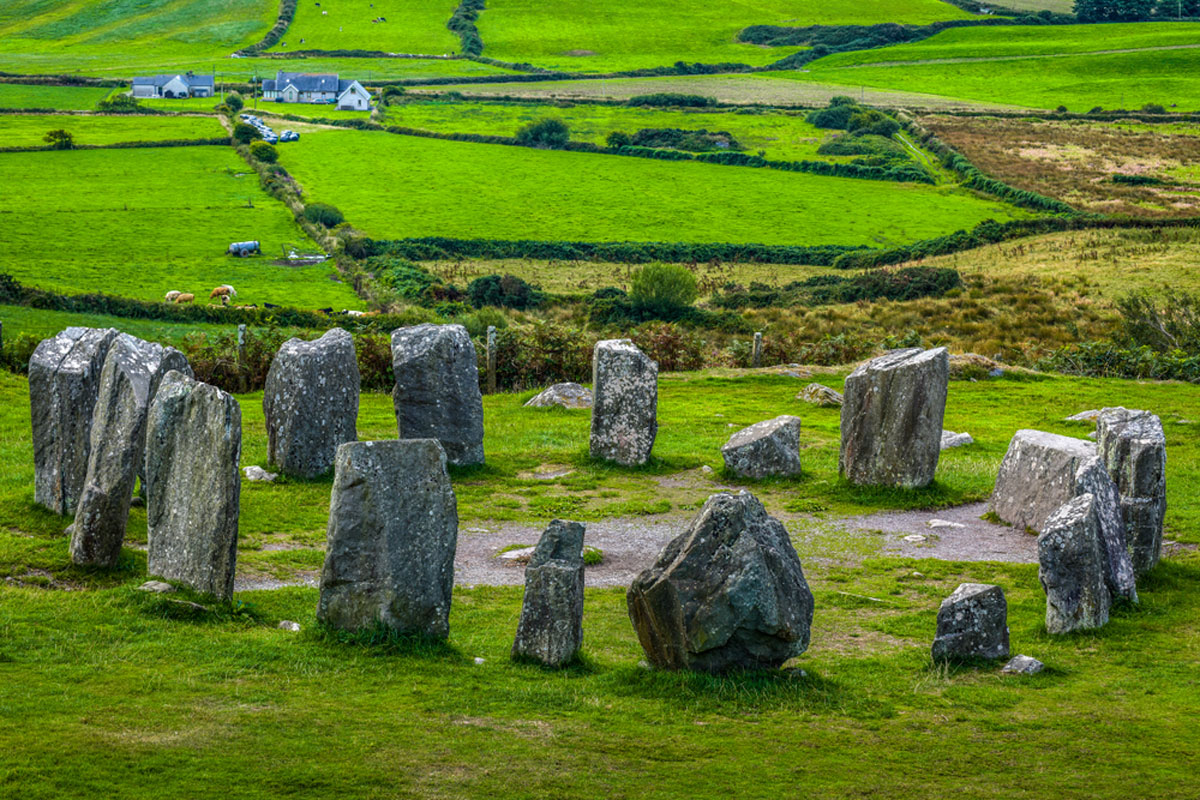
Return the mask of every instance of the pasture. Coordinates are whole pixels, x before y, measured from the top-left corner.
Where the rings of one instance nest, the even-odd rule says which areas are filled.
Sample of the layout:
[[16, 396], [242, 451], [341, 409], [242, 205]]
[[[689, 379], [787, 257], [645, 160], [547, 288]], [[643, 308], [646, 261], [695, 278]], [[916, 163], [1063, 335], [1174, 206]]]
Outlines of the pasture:
[[[11, 153], [0, 155], [0, 181], [8, 188], [0, 200], [0, 217], [7, 232], [0, 242], [0, 258], [8, 271], [23, 283], [66, 293], [99, 292], [155, 301], [172, 289], [195, 293], [199, 302], [207, 302], [210, 288], [227, 282], [237, 287], [241, 303], [271, 302], [304, 308], [362, 306], [351, 288], [337, 281], [330, 264], [299, 268], [272, 265], [286, 242], [313, 248], [286, 209], [260, 189], [257, 178], [231, 148], [210, 146], [137, 149]], [[238, 260], [223, 254], [230, 241], [261, 240], [264, 257]]]
[[89, 110], [111, 93], [110, 89], [98, 87], [52, 86], [0, 83], [0, 108], [15, 109]]
[[379, 0], [369, 4], [354, 0], [323, 0], [319, 5], [310, 0], [298, 2], [294, 20], [281, 41], [270, 49], [276, 52], [307, 50], [365, 50], [417, 54], [450, 54], [459, 52], [460, 39], [445, 26], [458, 5], [457, 0]]
[[[827, 177], [745, 168], [435, 140], [375, 132], [327, 131], [308, 132], [301, 146], [281, 151], [281, 163], [296, 177], [310, 199], [337, 205], [350, 223], [377, 239], [437, 236], [512, 240], [742, 242], [777, 244], [867, 244], [880, 246], [935, 236], [988, 219], [1009, 220], [1025, 212], [956, 188]], [[369, 151], [375, 156], [368, 161], [354, 155]]]
[[44, 136], [51, 130], [63, 129], [72, 134], [76, 145], [105, 145], [117, 143], [216, 138], [229, 135], [214, 116], [114, 116], [58, 114], [52, 115], [0, 114], [0, 147], [45, 147]]

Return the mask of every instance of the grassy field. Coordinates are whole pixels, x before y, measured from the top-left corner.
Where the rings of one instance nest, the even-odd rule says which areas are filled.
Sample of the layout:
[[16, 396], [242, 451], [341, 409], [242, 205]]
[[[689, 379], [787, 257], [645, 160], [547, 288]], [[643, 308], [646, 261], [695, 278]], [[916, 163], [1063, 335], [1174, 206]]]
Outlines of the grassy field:
[[0, 114], [0, 147], [44, 146], [43, 138], [49, 130], [64, 129], [73, 135], [76, 145], [101, 145], [128, 142], [215, 138], [228, 135], [214, 116], [193, 116], [145, 117], [73, 115], [28, 115]]
[[32, 108], [66, 110], [90, 110], [110, 93], [110, 89], [94, 87], [46, 86], [0, 83], [0, 108], [13, 109]]
[[[458, 4], [455, 0], [376, 0], [370, 4], [352, 0], [324, 0], [319, 5], [309, 0], [298, 4], [295, 17], [285, 36], [272, 50], [282, 52], [306, 49], [333, 50], [359, 49], [401, 53], [434, 54], [458, 53], [460, 43], [458, 37], [445, 27]], [[386, 21], [374, 22], [381, 17]]]
[[[169, 289], [191, 292], [206, 303], [210, 288], [227, 282], [235, 286], [243, 303], [271, 302], [305, 308], [332, 306], [358, 308], [361, 303], [348, 285], [331, 280], [334, 273], [329, 265], [300, 268], [273, 266], [269, 259], [279, 256], [283, 243], [311, 245], [286, 209], [260, 189], [256, 177], [230, 147], [181, 147], [154, 149], [21, 153], [0, 155], [0, 175], [7, 190], [0, 201], [0, 215], [5, 233], [0, 238], [0, 258], [6, 270], [25, 283], [65, 292], [103, 292], [144, 299], [160, 299]], [[234, 259], [223, 254], [230, 241], [261, 240], [265, 256], [253, 259]]]
[[754, 24], [870, 24], [880, 22], [927, 22], [943, 19], [968, 18], [968, 14], [938, 0], [879, 0], [802, 3], [791, 0], [768, 0], [751, 5], [701, 5], [668, 0], [645, 2], [621, 0], [593, 6], [561, 0], [534, 3], [529, 0], [491, 0], [477, 23], [484, 43], [484, 55], [510, 61], [528, 61], [538, 66], [570, 71], [599, 72], [670, 65], [677, 61], [712, 63], [725, 61], [764, 66], [801, 48], [764, 48], [735, 42], [739, 30]]
[[[651, 160], [424, 139], [369, 132], [323, 131], [307, 133], [301, 147], [284, 151], [281, 160], [313, 200], [336, 204], [352, 224], [378, 239], [436, 235], [467, 238], [622, 241], [756, 242], [786, 244], [885, 244], [930, 237], [989, 218], [1008, 219], [1020, 212], [953, 188], [835, 178], [694, 163], [667, 163]], [[373, 152], [371, 161], [356, 157], [354, 153]]]
[[204, 323], [174, 323], [161, 320], [119, 318], [107, 315], [64, 312], [0, 304], [0, 320], [6, 338], [23, 335], [46, 339], [69, 326], [79, 326], [104, 328], [115, 327], [122, 331], [148, 340], [177, 345], [188, 334], [198, 332], [224, 333], [233, 330], [235, 326]]

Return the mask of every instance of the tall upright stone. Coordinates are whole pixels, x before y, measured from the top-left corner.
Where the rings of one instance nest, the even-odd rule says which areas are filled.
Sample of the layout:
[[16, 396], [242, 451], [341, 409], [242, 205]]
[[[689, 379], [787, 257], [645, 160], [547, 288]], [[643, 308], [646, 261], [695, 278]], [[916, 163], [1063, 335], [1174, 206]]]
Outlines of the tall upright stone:
[[69, 327], [55, 336], [41, 341], [31, 357], [28, 369], [35, 470], [35, 502], [59, 514], [74, 513], [86, 477], [92, 420], [102, 370], [109, 347], [118, 334], [116, 329]]
[[87, 473], [71, 532], [70, 555], [75, 564], [109, 567], [116, 565], [123, 542], [135, 482], [144, 465], [146, 421], [150, 403], [165, 373], [175, 370], [190, 377], [192, 372], [186, 358], [177, 349], [144, 341], [128, 334], [120, 334], [112, 342], [104, 363], [92, 422]]
[[525, 571], [525, 587], [522, 609], [512, 650], [513, 657], [534, 660], [548, 666], [561, 666], [571, 661], [579, 651], [583, 641], [584, 564], [582, 555], [585, 527], [582, 523], [553, 520], [542, 535]]
[[667, 544], [653, 565], [636, 577], [626, 595], [630, 618], [649, 663], [663, 669], [687, 669], [717, 673], [739, 668], [756, 669], [773, 668], [804, 652], [809, 645], [814, 604], [799, 558], [782, 523], [768, 515], [761, 503], [752, 495], [743, 491], [735, 495], [724, 493], [712, 495], [686, 531]]
[[1096, 455], [1079, 466], [1075, 476], [1075, 485], [1072, 497], [1090, 493], [1093, 497], [1096, 515], [1098, 520], [1101, 547], [1107, 567], [1106, 578], [1111, 594], [1135, 603], [1139, 601], [1136, 589], [1136, 577], [1126, 542], [1125, 528], [1118, 492], [1101, 459]]
[[1102, 410], [1097, 422], [1097, 450], [1118, 490], [1127, 539], [1135, 572], [1140, 574], [1154, 568], [1161, 556], [1164, 517], [1166, 509], [1166, 441], [1160, 418], [1148, 411], [1107, 408]]
[[236, 563], [240, 490], [241, 414], [236, 399], [217, 388], [175, 371], [166, 374], [151, 402], [146, 427], [146, 482], [148, 537], [148, 574], [182, 583], [198, 591], [226, 601], [232, 597]]
[[361, 384], [353, 337], [342, 328], [333, 328], [315, 341], [291, 339], [284, 343], [276, 355], [267, 376], [263, 399], [263, 408], [268, 437], [268, 462], [288, 474], [306, 478], [322, 475], [332, 468], [337, 446], [357, 439], [356, 425]]
[[854, 484], [912, 488], [926, 486], [933, 481], [939, 459], [944, 413], [948, 391], [949, 363], [946, 348], [923, 350], [914, 348], [893, 351], [860, 365], [846, 378], [841, 416], [840, 473]]
[[1007, 602], [1001, 587], [994, 585], [965, 583], [959, 585], [954, 592], [941, 603], [937, 616], [937, 631], [931, 654], [934, 661], [947, 661], [1008, 658], [1009, 652], [1009, 629], [1007, 623]]
[[1015, 433], [1000, 467], [990, 503], [990, 510], [1004, 522], [1018, 528], [1041, 531], [1050, 515], [1079, 493], [1076, 489], [1076, 475], [1082, 465], [1097, 455], [1095, 445], [1090, 441], [1034, 430], [1022, 429]]
[[447, 458], [438, 440], [430, 439], [351, 442], [338, 447], [317, 616], [321, 623], [344, 630], [367, 630], [380, 625], [402, 634], [412, 634], [444, 639], [448, 636], [458, 522], [456, 500], [446, 469]]
[[1039, 579], [1047, 595], [1046, 628], [1052, 634], [1067, 633], [1076, 630], [1102, 627], [1108, 620], [1111, 598], [1107, 580], [1107, 562], [1101, 542], [1100, 521], [1094, 496], [1084, 493], [1067, 502], [1051, 515], [1038, 539], [1039, 565]]
[[458, 466], [484, 464], [482, 395], [480, 391], [476, 351], [464, 326], [424, 324], [395, 330], [390, 338], [396, 384], [393, 395], [400, 439], [434, 438], [441, 443], [448, 463]]
[[593, 357], [593, 401], [590, 438], [590, 452], [593, 457], [615, 462], [624, 466], [642, 465], [649, 460], [657, 432], [657, 386], [658, 366], [628, 339], [599, 341], [595, 346]]

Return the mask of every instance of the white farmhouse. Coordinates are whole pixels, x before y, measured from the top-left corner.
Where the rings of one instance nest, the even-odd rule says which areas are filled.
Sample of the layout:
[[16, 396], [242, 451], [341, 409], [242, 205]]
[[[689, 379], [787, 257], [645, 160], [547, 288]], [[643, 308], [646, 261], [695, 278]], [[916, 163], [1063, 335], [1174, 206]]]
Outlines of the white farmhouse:
[[275, 80], [263, 80], [263, 98], [268, 101], [292, 103], [334, 104], [338, 109], [357, 110], [368, 110], [370, 106], [370, 95], [357, 80], [341, 79], [335, 74], [293, 73], [279, 71]]
[[134, 98], [168, 98], [213, 97], [215, 83], [213, 75], [197, 75], [190, 71], [182, 74], [162, 74], [154, 76], [134, 77], [132, 84], [132, 93]]

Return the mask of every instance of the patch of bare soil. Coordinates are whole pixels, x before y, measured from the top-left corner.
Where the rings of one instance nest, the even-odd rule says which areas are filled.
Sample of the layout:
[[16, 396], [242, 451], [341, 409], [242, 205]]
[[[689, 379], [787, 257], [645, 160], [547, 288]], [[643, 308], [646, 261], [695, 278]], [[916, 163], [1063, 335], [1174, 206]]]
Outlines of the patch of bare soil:
[[906, 511], [884, 512], [841, 520], [839, 524], [850, 530], [879, 531], [887, 536], [883, 549], [884, 554], [955, 561], [993, 561], [1036, 563], [1038, 559], [1036, 537], [1023, 531], [1004, 525], [986, 521], [980, 518], [987, 510], [987, 503], [975, 503], [937, 511]]
[[584, 57], [597, 55], [595, 51], [584, 49], [573, 49], [564, 52], [563, 55], [574, 57]]

